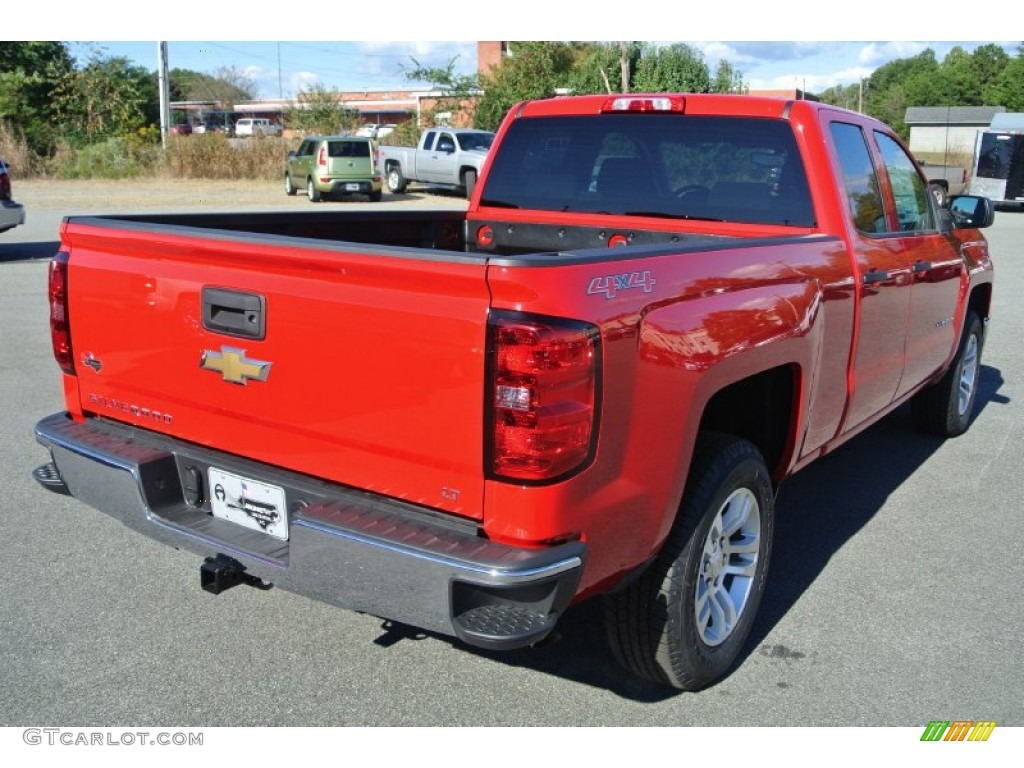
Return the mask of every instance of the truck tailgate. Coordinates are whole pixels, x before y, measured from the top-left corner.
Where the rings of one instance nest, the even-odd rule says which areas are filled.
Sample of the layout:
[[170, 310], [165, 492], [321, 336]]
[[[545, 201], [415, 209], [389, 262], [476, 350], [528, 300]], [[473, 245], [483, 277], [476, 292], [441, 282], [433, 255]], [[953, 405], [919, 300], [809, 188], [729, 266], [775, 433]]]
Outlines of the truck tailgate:
[[62, 248], [69, 251], [69, 305], [82, 411], [130, 423], [203, 445], [392, 497], [474, 518], [482, 516], [484, 359], [488, 302], [484, 260], [460, 253], [379, 247], [172, 227], [121, 226], [92, 218], [65, 222]]

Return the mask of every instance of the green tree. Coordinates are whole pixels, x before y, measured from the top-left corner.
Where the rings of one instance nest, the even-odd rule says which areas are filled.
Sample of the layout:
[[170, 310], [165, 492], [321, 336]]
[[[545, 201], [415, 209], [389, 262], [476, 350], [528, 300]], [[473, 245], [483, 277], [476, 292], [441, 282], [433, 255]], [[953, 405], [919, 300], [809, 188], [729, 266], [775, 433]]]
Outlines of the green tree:
[[839, 85], [831, 87], [818, 94], [819, 98], [823, 103], [855, 111], [858, 107], [860, 93], [858, 84], [851, 85]]
[[256, 97], [257, 90], [254, 81], [237, 68], [231, 67], [222, 67], [212, 74], [183, 69], [172, 69], [169, 73], [171, 99], [175, 101], [210, 101], [228, 107], [237, 102], [250, 100]]
[[[574, 94], [620, 93], [629, 88], [624, 88], [622, 83], [621, 52], [618, 45], [604, 44], [590, 44], [580, 43], [575, 45], [574, 57], [570, 70], [566, 75], [565, 86]], [[629, 49], [630, 72], [635, 71], [636, 64], [639, 59], [639, 45], [633, 44]]]
[[456, 115], [463, 114], [472, 122], [475, 105], [475, 99], [479, 92], [479, 84], [475, 74], [469, 75], [459, 74], [456, 70], [458, 56], [449, 60], [444, 67], [425, 67], [416, 58], [411, 58], [414, 67], [405, 73], [408, 80], [418, 82], [429, 83], [433, 89], [442, 93], [434, 105], [421, 119], [430, 126], [437, 125], [441, 114], [448, 114], [442, 122], [450, 123]]
[[54, 149], [58, 133], [51, 94], [74, 70], [73, 61], [65, 43], [59, 42], [5, 42], [0, 42], [0, 120], [25, 138], [31, 150], [39, 155], [49, 155]]
[[732, 64], [723, 58], [717, 65], [711, 87], [712, 92], [717, 93], [734, 93], [739, 94], [746, 93], [748, 89], [745, 81], [744, 81], [742, 72], [734, 68]]
[[910, 106], [926, 106], [935, 99], [942, 104], [939, 67], [934, 51], [930, 48], [913, 57], [894, 60], [876, 69], [865, 84], [865, 112], [887, 123], [903, 136], [907, 136], [907, 128], [904, 121], [906, 108]]
[[545, 98], [555, 95], [557, 89], [569, 87], [570, 75], [579, 49], [567, 42], [521, 42], [511, 45], [511, 54], [502, 60], [501, 64], [488, 74], [481, 76], [480, 83], [483, 92], [476, 110], [475, 123], [478, 127], [490, 130], [496, 129], [510, 108], [523, 99]]
[[1024, 111], [1024, 45], [1020, 45], [1016, 58], [1010, 59], [995, 80], [989, 92], [992, 104], [1004, 106], [1009, 112], [1019, 112]]
[[678, 43], [666, 46], [644, 46], [632, 83], [632, 90], [639, 92], [681, 92], [706, 93], [711, 91], [711, 78], [709, 69], [701, 53], [687, 44]]
[[994, 105], [993, 94], [1003, 72], [1013, 59], [1000, 46], [993, 44], [988, 44], [979, 47], [972, 52], [971, 62], [977, 87], [981, 95], [980, 103], [984, 105]]
[[152, 72], [132, 64], [124, 57], [106, 57], [95, 51], [86, 66], [68, 74], [53, 93], [53, 101], [65, 136], [75, 145], [93, 143], [114, 136], [123, 136], [135, 133], [158, 122], [159, 106], [155, 80]]
[[358, 113], [345, 107], [340, 92], [321, 83], [316, 83], [299, 91], [296, 98], [297, 106], [285, 109], [284, 120], [288, 127], [310, 134], [327, 135], [341, 133], [355, 128], [358, 121]]

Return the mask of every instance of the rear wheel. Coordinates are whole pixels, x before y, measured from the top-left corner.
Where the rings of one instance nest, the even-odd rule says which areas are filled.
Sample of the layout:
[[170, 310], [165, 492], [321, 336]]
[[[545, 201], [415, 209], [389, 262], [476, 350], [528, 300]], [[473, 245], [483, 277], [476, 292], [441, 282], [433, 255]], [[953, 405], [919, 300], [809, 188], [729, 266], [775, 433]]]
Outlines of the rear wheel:
[[387, 168], [387, 183], [389, 191], [393, 194], [400, 194], [406, 190], [407, 182], [402, 172], [401, 167], [397, 164], [393, 164]]
[[917, 394], [912, 401], [913, 418], [920, 428], [943, 437], [953, 437], [964, 433], [969, 427], [976, 400], [981, 369], [981, 357], [983, 342], [983, 327], [979, 316], [969, 309], [965, 321], [964, 330], [957, 353], [948, 371], [939, 381]]
[[700, 690], [725, 676], [746, 642], [764, 592], [773, 533], [774, 494], [767, 467], [758, 449], [747, 441], [723, 434], [705, 433], [698, 442], [679, 515], [659, 555], [650, 567], [628, 587], [605, 598], [606, 629], [613, 652], [625, 669], [652, 681], [683, 690]]
[[471, 198], [477, 182], [477, 172], [474, 170], [466, 170], [463, 175], [463, 185], [465, 189], [465, 195], [467, 199]]
[[321, 193], [317, 188], [312, 178], [307, 178], [307, 196], [311, 202], [321, 202]]
[[286, 194], [290, 196], [294, 196], [297, 192], [292, 179], [289, 173], [286, 173], [285, 178], [285, 190]]

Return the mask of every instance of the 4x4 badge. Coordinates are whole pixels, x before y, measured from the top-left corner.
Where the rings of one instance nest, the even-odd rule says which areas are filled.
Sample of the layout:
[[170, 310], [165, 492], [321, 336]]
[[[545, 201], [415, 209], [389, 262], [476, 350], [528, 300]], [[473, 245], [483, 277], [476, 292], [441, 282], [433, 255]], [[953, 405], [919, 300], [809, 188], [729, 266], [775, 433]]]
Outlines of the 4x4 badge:
[[208, 350], [203, 351], [200, 368], [220, 372], [225, 381], [237, 384], [246, 385], [248, 380], [266, 381], [271, 366], [270, 362], [249, 359], [245, 357], [245, 350], [226, 346], [222, 346], [220, 352]]

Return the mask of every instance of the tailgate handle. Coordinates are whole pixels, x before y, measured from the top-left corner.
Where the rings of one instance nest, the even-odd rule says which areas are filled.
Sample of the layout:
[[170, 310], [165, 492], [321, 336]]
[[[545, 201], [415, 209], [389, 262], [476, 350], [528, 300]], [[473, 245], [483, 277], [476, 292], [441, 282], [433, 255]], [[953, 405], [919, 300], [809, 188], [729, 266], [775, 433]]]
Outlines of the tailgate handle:
[[203, 327], [209, 331], [242, 338], [260, 340], [264, 339], [266, 330], [266, 299], [262, 295], [205, 286], [202, 290], [202, 307]]

